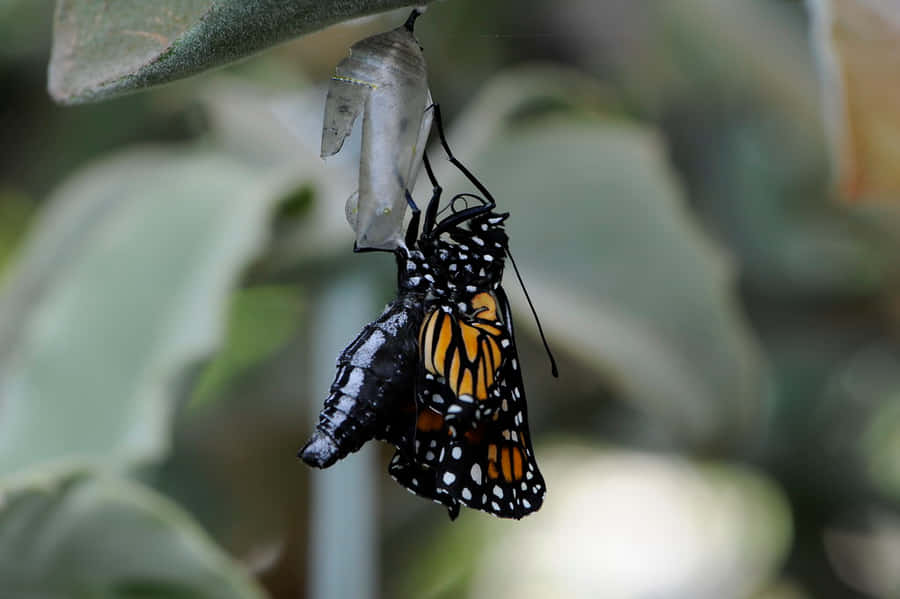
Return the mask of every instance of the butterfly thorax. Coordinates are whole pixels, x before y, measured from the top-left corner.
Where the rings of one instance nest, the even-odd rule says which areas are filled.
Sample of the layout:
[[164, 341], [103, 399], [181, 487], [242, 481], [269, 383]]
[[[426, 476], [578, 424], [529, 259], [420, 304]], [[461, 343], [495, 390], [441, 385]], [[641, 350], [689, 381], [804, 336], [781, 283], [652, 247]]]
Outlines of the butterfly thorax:
[[462, 301], [481, 291], [495, 290], [502, 281], [508, 238], [503, 228], [503, 222], [509, 215], [490, 212], [471, 219], [465, 228], [458, 225], [436, 238], [424, 236], [418, 244], [427, 262], [432, 265], [435, 284], [430, 289], [432, 295], [445, 298], [454, 303]]
[[436, 281], [434, 269], [422, 251], [400, 247], [395, 252], [398, 269], [398, 288], [400, 292], [413, 293], [425, 293], [435, 286]]

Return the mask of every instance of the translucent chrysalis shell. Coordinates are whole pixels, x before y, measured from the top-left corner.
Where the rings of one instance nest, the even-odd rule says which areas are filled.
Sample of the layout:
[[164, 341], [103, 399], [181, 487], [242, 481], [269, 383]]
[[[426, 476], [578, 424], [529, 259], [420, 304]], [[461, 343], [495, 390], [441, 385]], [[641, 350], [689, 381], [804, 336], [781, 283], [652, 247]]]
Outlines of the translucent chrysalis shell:
[[405, 25], [391, 31], [364, 39], [351, 47], [349, 56], [339, 63], [328, 90], [323, 126], [321, 157], [333, 155], [340, 150], [359, 113], [363, 112], [362, 139], [358, 191], [348, 200], [347, 211], [348, 221], [356, 233], [357, 247], [393, 250], [400, 241], [406, 207], [405, 190], [412, 185], [418, 172], [431, 123], [431, 112], [425, 112], [431, 101], [427, 80], [426, 66], [422, 50], [413, 34], [413, 23], [420, 11], [414, 11]]

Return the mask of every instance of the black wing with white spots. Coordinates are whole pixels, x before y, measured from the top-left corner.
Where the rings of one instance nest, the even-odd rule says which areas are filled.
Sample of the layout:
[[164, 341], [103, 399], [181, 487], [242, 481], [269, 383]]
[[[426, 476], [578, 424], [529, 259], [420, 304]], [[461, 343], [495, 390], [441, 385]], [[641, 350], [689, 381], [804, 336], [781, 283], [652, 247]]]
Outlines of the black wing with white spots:
[[[542, 504], [546, 486], [536, 462], [530, 438], [524, 389], [513, 338], [508, 302], [501, 287], [494, 293], [502, 320], [509, 324], [505, 332], [511, 343], [503, 349], [505, 359], [497, 374], [498, 408], [492, 416], [455, 435], [450, 434], [451, 423], [444, 422], [443, 443], [432, 461], [411, 457], [398, 450], [390, 467], [390, 472], [398, 482], [417, 494], [444, 504], [453, 518], [462, 505], [501, 517], [518, 519], [538, 509]], [[418, 409], [430, 411], [429, 432], [433, 432], [439, 425], [441, 417], [420, 403]], [[414, 456], [421, 456], [421, 452], [413, 452]]]

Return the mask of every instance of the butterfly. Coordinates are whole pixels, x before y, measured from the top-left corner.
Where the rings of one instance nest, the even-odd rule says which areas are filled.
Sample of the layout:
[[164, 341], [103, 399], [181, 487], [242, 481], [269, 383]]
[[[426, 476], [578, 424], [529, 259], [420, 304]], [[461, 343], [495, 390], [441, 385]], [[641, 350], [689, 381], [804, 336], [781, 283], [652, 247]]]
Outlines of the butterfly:
[[510, 305], [501, 283], [509, 243], [503, 225], [510, 214], [494, 212], [496, 204], [489, 191], [453, 155], [445, 139], [438, 106], [433, 104], [435, 125], [448, 158], [482, 194], [463, 193], [453, 196], [447, 208], [452, 213], [438, 220], [442, 190], [426, 157], [423, 161], [434, 191], [423, 215], [407, 192], [407, 200], [413, 211], [404, 242], [394, 252], [398, 267], [398, 297], [340, 354], [336, 376], [313, 436], [299, 454], [310, 465], [326, 468], [375, 437], [397, 447], [388, 469], [396, 481], [414, 493], [445, 505], [453, 519], [463, 505], [502, 517], [520, 518], [540, 508], [546, 489], [531, 445], [524, 388], [515, 342]]

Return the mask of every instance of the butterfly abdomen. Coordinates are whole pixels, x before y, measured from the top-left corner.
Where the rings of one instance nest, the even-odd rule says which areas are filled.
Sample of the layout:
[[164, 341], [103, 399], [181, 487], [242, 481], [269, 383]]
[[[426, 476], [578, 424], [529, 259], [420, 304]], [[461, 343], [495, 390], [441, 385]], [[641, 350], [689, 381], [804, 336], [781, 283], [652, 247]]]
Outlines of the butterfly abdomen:
[[301, 451], [299, 456], [310, 465], [325, 468], [360, 448], [369, 439], [378, 438], [390, 441], [399, 440], [406, 431], [394, 430], [380, 415], [393, 412], [397, 408], [394, 404], [412, 397], [417, 351], [416, 334], [423, 318], [422, 299], [414, 294], [403, 294], [390, 304], [380, 317], [366, 326], [352, 343], [342, 352], [337, 362], [337, 372], [320, 415], [316, 431]]

